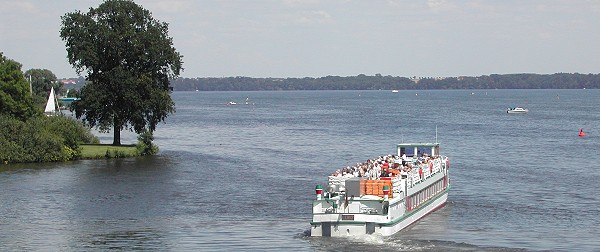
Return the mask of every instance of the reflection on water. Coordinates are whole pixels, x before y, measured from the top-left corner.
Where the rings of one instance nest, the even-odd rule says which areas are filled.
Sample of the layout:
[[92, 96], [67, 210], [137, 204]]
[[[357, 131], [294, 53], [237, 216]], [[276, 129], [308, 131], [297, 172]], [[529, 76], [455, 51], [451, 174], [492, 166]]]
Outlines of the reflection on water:
[[[147, 250], [158, 250], [167, 247], [168, 243], [160, 231], [145, 228], [140, 230], [131, 230], [127, 231], [117, 230], [106, 233], [99, 233], [92, 235], [88, 235], [88, 237], [81, 237], [79, 238], [84, 248], [91, 248], [103, 250], [111, 249], [126, 250], [136, 250], [140, 249]], [[91, 233], [99, 231], [96, 230], [91, 230]], [[104, 227], [106, 225], [99, 225]], [[123, 223], [119, 223], [121, 226]]]

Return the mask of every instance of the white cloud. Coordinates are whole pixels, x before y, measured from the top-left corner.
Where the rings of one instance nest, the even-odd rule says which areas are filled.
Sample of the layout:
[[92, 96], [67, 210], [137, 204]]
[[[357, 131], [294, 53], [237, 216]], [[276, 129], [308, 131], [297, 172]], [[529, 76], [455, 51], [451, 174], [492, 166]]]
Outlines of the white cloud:
[[331, 20], [331, 16], [327, 11], [321, 10], [314, 10], [312, 11], [306, 11], [299, 14], [300, 16], [296, 20], [300, 23], [310, 23], [308, 24], [317, 23], [325, 23], [330, 21]]
[[286, 5], [292, 6], [305, 5], [311, 5], [318, 4], [322, 2], [321, 0], [283, 0], [282, 2]]
[[455, 8], [454, 7], [454, 6], [446, 1], [447, 0], [428, 0], [427, 2], [427, 6], [433, 11], [435, 12], [442, 11]]
[[144, 1], [144, 8], [148, 9], [154, 12], [169, 13], [174, 14], [182, 14], [194, 9], [194, 2], [189, 0], [153, 0], [155, 1], [149, 0], [151, 1]]
[[38, 12], [38, 10], [35, 4], [29, 1], [19, 1], [3, 0], [5, 1], [0, 1], [0, 6], [2, 6], [2, 8], [0, 8], [0, 14], [4, 15], [8, 15], [12, 13], [33, 13]]

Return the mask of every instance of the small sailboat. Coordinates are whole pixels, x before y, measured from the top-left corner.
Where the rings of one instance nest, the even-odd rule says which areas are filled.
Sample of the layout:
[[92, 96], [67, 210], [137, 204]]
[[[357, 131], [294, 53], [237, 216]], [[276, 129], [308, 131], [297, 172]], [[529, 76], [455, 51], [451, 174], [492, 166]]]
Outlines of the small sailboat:
[[54, 88], [52, 87], [50, 92], [46, 106], [44, 110], [44, 114], [47, 116], [50, 116], [57, 115], [60, 111], [58, 107], [58, 103], [54, 90]]

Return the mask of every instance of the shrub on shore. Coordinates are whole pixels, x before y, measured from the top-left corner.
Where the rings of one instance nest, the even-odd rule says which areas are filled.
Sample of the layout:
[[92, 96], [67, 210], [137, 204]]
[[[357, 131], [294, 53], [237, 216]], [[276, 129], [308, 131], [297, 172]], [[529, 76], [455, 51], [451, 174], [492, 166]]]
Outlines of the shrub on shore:
[[46, 162], [62, 161], [71, 160], [79, 158], [81, 154], [80, 145], [84, 143], [97, 143], [100, 141], [90, 133], [90, 129], [85, 127], [82, 123], [70, 118], [63, 116], [54, 116], [50, 117], [42, 116], [38, 116], [22, 121], [10, 116], [0, 116], [0, 161], [5, 163]]
[[137, 139], [138, 139], [138, 143], [137, 143], [136, 147], [138, 154], [143, 156], [146, 155], [153, 155], [157, 153], [158, 153], [158, 146], [157, 146], [151, 142], [155, 139], [154, 138], [152, 132], [148, 131], [145, 131], [139, 135]]

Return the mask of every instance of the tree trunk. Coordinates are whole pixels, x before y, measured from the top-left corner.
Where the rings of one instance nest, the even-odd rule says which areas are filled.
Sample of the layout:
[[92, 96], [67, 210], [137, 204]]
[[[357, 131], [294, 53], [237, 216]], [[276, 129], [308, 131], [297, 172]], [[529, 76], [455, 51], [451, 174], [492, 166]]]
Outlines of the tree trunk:
[[114, 135], [113, 141], [113, 145], [121, 145], [120, 138], [120, 125], [119, 127], [115, 121], [114, 126], [114, 132], [113, 137]]

